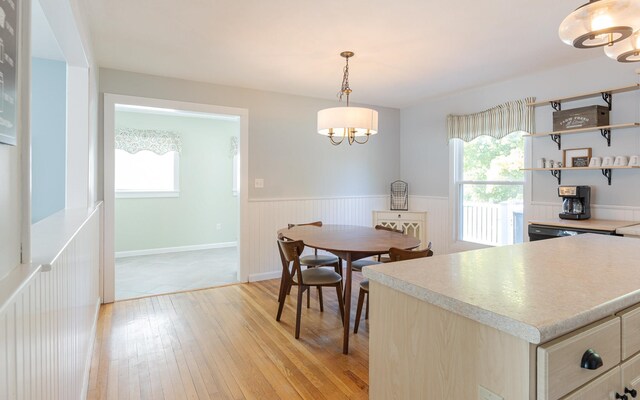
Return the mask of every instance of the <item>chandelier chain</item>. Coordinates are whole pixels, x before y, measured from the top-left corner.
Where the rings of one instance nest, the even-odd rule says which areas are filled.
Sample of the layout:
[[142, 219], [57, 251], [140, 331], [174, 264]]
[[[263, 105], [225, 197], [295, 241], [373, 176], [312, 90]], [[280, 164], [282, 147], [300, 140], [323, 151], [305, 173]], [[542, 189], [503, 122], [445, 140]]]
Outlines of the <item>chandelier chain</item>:
[[346, 98], [347, 106], [349, 106], [349, 96], [352, 91], [349, 86], [349, 65], [348, 63], [349, 57], [345, 57], [346, 59], [346, 64], [343, 70], [343, 78], [340, 91], [339, 91], [338, 95], [339, 101], [342, 101], [344, 95], [346, 95]]

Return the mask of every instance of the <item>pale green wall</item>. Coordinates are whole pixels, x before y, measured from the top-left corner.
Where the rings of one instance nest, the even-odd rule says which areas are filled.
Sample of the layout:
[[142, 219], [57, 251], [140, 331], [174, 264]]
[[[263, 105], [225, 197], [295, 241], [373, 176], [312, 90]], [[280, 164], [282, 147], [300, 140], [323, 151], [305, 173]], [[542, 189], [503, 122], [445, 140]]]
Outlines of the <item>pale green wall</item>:
[[[116, 116], [116, 127], [170, 130], [179, 132], [182, 138], [183, 147], [180, 157], [180, 196], [176, 198], [128, 199], [116, 199], [115, 212], [115, 243], [117, 252], [237, 241], [238, 231], [238, 197], [232, 196], [232, 160], [230, 154], [231, 137], [239, 135], [239, 122], [187, 117], [181, 117], [117, 111]], [[222, 230], [216, 230], [216, 224], [222, 224]]]

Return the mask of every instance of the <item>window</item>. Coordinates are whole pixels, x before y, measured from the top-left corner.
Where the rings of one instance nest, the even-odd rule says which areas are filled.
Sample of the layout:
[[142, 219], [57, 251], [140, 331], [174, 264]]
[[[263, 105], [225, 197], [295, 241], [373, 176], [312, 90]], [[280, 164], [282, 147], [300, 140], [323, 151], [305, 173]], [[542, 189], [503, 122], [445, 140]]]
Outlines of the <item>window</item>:
[[457, 139], [451, 139], [454, 155], [454, 188], [457, 200], [456, 215], [457, 227], [456, 240], [495, 246], [522, 242], [523, 234], [523, 206], [524, 172], [520, 170], [524, 164], [524, 141], [522, 137], [523, 132], [518, 131], [499, 139], [487, 136], [481, 136], [467, 142]]
[[177, 197], [179, 193], [179, 153], [175, 151], [169, 151], [162, 155], [146, 150], [139, 151], [133, 154], [118, 148], [115, 152], [115, 183], [116, 197]]

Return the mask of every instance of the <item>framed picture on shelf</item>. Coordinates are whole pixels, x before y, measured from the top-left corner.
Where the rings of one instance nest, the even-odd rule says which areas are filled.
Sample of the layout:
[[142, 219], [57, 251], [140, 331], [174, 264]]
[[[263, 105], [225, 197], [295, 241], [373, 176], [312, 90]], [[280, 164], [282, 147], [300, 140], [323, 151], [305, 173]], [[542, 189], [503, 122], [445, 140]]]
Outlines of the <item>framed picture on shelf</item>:
[[577, 148], [573, 149], [567, 149], [563, 150], [563, 165], [567, 167], [588, 167], [592, 152], [592, 148]]

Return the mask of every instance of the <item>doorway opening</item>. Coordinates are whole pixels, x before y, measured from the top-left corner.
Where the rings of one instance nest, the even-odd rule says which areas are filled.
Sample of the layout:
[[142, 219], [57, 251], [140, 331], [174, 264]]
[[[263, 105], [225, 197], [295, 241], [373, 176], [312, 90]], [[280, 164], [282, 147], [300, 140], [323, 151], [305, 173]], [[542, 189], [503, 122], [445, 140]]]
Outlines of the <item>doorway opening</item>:
[[105, 94], [105, 213], [104, 302], [198, 289], [246, 281], [243, 265], [243, 225], [247, 199], [246, 192], [246, 110], [198, 104]]

